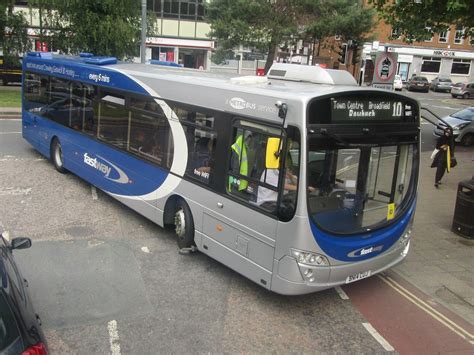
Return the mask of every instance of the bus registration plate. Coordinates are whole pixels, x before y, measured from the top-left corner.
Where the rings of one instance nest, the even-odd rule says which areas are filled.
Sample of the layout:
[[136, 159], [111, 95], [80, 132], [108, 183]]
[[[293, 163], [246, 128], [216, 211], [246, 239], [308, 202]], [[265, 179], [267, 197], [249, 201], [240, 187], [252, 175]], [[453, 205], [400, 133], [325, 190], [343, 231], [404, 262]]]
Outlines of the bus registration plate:
[[346, 279], [346, 284], [349, 283], [363, 279], [368, 277], [371, 276], [371, 271], [369, 270], [367, 271], [362, 272], [352, 275], [348, 276]]

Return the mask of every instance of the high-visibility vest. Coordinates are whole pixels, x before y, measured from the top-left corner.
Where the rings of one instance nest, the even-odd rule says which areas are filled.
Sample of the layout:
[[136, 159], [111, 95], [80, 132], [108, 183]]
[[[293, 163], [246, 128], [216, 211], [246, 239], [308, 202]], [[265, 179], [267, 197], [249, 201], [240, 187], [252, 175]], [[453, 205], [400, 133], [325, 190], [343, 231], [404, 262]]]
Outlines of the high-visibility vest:
[[[240, 175], [248, 176], [248, 166], [247, 151], [246, 147], [244, 143], [243, 135], [239, 135], [234, 143], [231, 148], [237, 155], [239, 159], [240, 165]], [[248, 181], [238, 178], [230, 176], [229, 179], [229, 191], [230, 191], [232, 183], [238, 183], [238, 190], [241, 191], [246, 189], [248, 185]]]

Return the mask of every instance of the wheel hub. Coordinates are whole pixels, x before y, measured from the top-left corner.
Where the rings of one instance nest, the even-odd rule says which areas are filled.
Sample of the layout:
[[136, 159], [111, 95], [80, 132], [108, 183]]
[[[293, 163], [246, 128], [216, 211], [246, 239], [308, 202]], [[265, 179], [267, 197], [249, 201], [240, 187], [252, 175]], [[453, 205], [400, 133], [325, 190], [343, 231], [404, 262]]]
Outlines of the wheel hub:
[[185, 219], [184, 211], [181, 209], [179, 209], [175, 214], [174, 220], [175, 224], [175, 232], [178, 237], [181, 238], [183, 237], [185, 233], [185, 226], [186, 228]]

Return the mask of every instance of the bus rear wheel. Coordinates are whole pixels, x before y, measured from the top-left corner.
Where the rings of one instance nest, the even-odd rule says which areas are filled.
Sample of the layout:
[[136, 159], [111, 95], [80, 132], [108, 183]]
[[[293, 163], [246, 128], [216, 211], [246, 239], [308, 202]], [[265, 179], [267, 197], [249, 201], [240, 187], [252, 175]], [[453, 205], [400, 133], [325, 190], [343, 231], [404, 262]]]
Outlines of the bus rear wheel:
[[194, 224], [191, 212], [188, 206], [184, 200], [178, 200], [176, 204], [176, 211], [174, 217], [175, 232], [178, 238], [177, 242], [180, 249], [186, 249], [195, 247], [194, 238]]
[[56, 138], [55, 138], [52, 143], [51, 152], [51, 159], [56, 170], [61, 173], [66, 173], [67, 171], [64, 167], [64, 161], [62, 149], [61, 145], [58, 139]]

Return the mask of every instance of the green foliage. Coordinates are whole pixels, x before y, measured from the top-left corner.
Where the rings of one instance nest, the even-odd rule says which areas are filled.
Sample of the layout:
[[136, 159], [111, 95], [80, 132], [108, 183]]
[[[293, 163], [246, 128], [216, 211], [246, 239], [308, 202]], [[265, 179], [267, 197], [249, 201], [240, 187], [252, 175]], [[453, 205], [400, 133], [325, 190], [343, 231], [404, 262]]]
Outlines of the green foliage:
[[17, 13], [13, 13], [13, 5], [14, 1], [8, 0], [2, 2], [0, 5], [0, 47], [3, 51], [4, 61], [7, 66], [15, 66], [19, 65], [19, 57], [25, 52], [29, 50], [31, 44], [27, 34], [27, 21], [21, 12]]
[[439, 33], [444, 31], [451, 25], [456, 25], [466, 27], [465, 37], [470, 35], [474, 35], [474, 0], [422, 0], [418, 2], [411, 0], [399, 0], [395, 1], [387, 0], [370, 0], [370, 2], [379, 13], [383, 20], [397, 30], [398, 34], [403, 36], [404, 40], [407, 42], [426, 40], [431, 38], [433, 33]]
[[47, 39], [53, 43], [53, 47], [67, 53], [76, 53], [84, 51], [91, 52], [97, 55], [106, 55], [115, 56], [121, 59], [129, 57], [136, 53], [136, 49], [139, 45], [140, 36], [141, 2], [136, 0], [71, 0], [67, 1], [51, 0], [31, 0], [30, 5], [41, 8], [45, 28], [53, 29], [52, 35]]
[[316, 40], [320, 40], [338, 34], [344, 41], [351, 40], [361, 43], [370, 39], [369, 33], [374, 24], [374, 16], [375, 12], [372, 8], [363, 7], [353, 0], [306, 0], [305, 7], [307, 12], [305, 30], [308, 37]]
[[259, 50], [268, 53], [266, 69], [273, 61], [276, 47], [285, 37], [297, 32], [298, 20], [298, 14], [302, 1], [298, 0], [213, 0], [207, 6], [207, 14], [206, 19], [211, 25], [211, 31], [209, 35], [217, 39], [220, 46], [225, 50], [234, 48], [240, 45], [257, 48]]
[[234, 59], [235, 56], [233, 51], [224, 49], [222, 48], [218, 48], [211, 56], [211, 61], [216, 64], [223, 64], [227, 61], [225, 60]]

